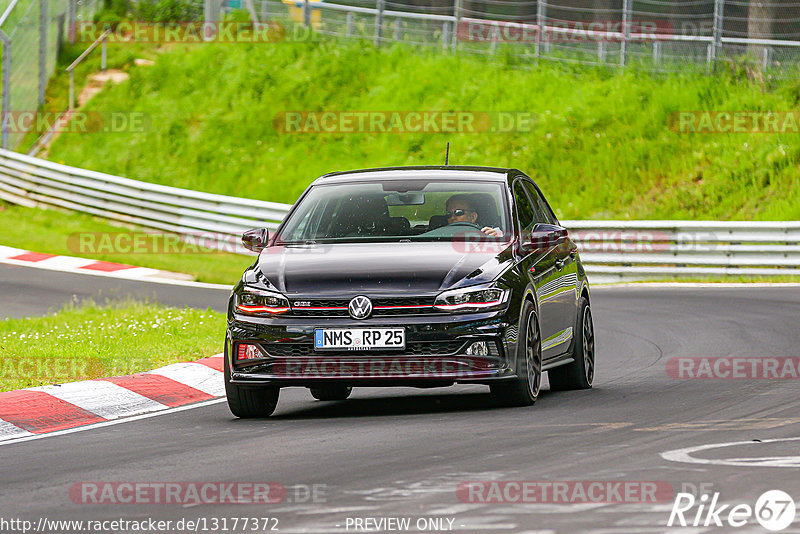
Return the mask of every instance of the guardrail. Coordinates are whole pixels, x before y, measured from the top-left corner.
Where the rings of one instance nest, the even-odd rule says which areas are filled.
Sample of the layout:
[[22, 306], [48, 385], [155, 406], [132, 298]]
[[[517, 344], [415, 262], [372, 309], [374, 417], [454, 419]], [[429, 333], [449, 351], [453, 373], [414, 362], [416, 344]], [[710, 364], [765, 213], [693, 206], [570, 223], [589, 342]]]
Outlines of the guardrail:
[[[115, 221], [178, 234], [187, 237], [202, 237], [204, 244], [212, 243], [225, 250], [248, 253], [240, 244], [240, 235], [247, 229], [264, 226], [274, 230], [289, 211], [290, 205], [200, 192], [143, 182], [59, 164], [0, 149], [0, 198], [20, 205], [64, 208], [103, 217]], [[800, 275], [800, 222], [630, 221], [572, 221], [562, 221], [581, 250], [581, 256], [595, 280], [611, 281], [682, 276], [727, 275], [741, 276]]]
[[288, 211], [290, 205], [206, 193], [143, 182], [59, 164], [5, 150], [0, 150], [0, 198], [13, 203], [28, 206], [52, 206], [100, 216], [118, 222], [190, 236], [203, 237], [203, 243], [216, 244], [225, 250], [247, 252], [240, 244], [240, 235], [247, 229], [264, 226], [275, 230]]
[[600, 275], [606, 281], [687, 276], [761, 276], [800, 275], [800, 222], [744, 222], [639, 220], [635, 221], [562, 221], [579, 246], [582, 258], [591, 274]]

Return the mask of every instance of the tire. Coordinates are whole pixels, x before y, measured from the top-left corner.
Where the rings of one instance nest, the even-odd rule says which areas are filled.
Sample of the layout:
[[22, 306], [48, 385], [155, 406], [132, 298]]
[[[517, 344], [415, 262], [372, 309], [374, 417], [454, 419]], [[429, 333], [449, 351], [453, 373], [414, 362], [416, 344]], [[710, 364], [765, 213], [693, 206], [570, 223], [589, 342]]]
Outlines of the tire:
[[551, 390], [556, 391], [586, 389], [591, 388], [594, 376], [595, 360], [595, 346], [592, 315], [588, 300], [584, 296], [581, 299], [577, 324], [577, 333], [573, 344], [572, 355], [574, 361], [569, 364], [549, 370], [548, 375]]
[[267, 418], [275, 411], [278, 401], [280, 388], [272, 386], [244, 387], [230, 383], [230, 363], [228, 351], [229, 342], [226, 340], [225, 348], [224, 371], [225, 388], [228, 405], [232, 414], [239, 418]]
[[541, 384], [542, 373], [541, 369], [542, 365], [541, 337], [538, 319], [535, 309], [532, 303], [526, 300], [521, 315], [516, 353], [516, 364], [517, 376], [513, 381], [499, 382], [490, 386], [491, 392], [497, 403], [502, 406], [530, 406], [537, 400]]
[[312, 396], [317, 400], [326, 401], [331, 401], [344, 400], [348, 398], [352, 391], [352, 387], [335, 385], [331, 385], [329, 386], [325, 386], [313, 388], [309, 388]]

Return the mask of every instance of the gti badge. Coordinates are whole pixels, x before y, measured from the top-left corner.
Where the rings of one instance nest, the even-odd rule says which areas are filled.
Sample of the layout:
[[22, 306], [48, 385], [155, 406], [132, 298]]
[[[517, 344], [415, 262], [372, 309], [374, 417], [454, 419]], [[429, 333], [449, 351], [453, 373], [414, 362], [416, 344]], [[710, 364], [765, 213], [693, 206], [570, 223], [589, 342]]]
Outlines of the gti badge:
[[372, 302], [366, 296], [355, 296], [350, 302], [348, 307], [349, 313], [354, 319], [365, 319], [371, 315], [373, 308]]

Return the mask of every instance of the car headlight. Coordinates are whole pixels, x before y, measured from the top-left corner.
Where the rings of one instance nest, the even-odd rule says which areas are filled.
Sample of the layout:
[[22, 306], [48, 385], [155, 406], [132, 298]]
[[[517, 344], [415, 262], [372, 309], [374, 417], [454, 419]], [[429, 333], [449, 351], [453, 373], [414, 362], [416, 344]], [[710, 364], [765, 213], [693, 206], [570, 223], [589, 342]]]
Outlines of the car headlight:
[[272, 292], [249, 287], [244, 287], [241, 293], [238, 294], [236, 300], [236, 311], [247, 314], [280, 314], [288, 312], [290, 309], [288, 299], [279, 293]]
[[484, 287], [480, 288], [467, 288], [448, 291], [444, 292], [437, 296], [433, 307], [438, 310], [456, 313], [461, 312], [470, 312], [491, 310], [499, 308], [505, 305], [510, 294], [510, 290], [494, 287]]

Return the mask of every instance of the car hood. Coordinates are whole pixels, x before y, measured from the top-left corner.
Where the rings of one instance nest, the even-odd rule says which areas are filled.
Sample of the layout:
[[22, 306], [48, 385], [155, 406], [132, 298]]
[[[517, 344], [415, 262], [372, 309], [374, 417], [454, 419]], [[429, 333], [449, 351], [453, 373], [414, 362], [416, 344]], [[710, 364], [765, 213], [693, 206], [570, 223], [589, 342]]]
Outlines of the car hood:
[[257, 266], [269, 283], [284, 294], [295, 296], [351, 296], [356, 293], [383, 295], [399, 294], [428, 295], [448, 289], [479, 284], [492, 281], [513, 262], [510, 243], [472, 243], [460, 242], [398, 243], [394, 242], [320, 245], [292, 245], [268, 247], [261, 252]]

